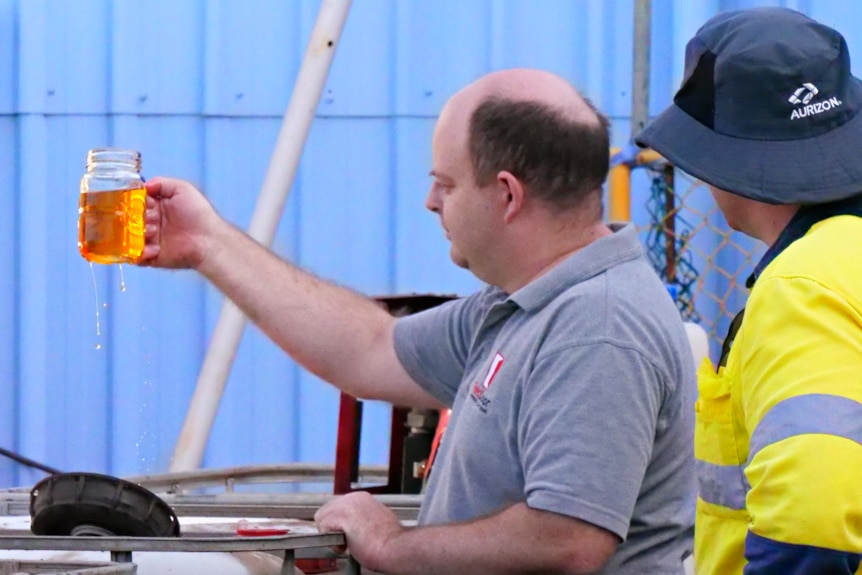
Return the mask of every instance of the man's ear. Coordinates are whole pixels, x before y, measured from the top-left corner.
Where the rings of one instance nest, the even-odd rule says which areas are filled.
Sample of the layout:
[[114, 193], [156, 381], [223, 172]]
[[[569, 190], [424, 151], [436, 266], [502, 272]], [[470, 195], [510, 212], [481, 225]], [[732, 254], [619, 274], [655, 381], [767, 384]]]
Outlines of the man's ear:
[[510, 223], [521, 210], [525, 199], [525, 190], [523, 184], [510, 172], [506, 171], [502, 171], [497, 174], [497, 181], [501, 188], [501, 192], [505, 195], [504, 200], [505, 204], [504, 219], [505, 223]]

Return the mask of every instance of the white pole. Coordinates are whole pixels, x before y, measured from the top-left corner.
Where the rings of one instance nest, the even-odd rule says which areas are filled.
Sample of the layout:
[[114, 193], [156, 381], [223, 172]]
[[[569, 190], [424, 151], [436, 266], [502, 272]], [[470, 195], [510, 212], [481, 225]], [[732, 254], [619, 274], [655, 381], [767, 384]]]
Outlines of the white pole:
[[[352, 0], [323, 0], [317, 18], [271, 158], [258, 198], [248, 232], [250, 236], [264, 245], [271, 246], [289, 192], [293, 182], [304, 146]], [[229, 300], [225, 299], [197, 383], [169, 468], [170, 472], [189, 471], [199, 467], [246, 321], [245, 315]]]
[[633, 70], [631, 134], [632, 138], [648, 124], [649, 110], [650, 56], [651, 46], [651, 0], [635, 0], [634, 13]]

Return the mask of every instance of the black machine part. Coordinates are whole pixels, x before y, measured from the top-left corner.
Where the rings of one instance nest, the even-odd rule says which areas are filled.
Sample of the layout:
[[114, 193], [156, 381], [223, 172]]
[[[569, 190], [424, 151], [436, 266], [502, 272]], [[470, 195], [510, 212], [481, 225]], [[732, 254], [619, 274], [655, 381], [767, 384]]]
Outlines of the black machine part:
[[36, 535], [51, 536], [89, 535], [107, 535], [141, 537], [178, 537], [180, 533], [179, 521], [173, 509], [156, 495], [140, 485], [110, 476], [92, 473], [71, 472], [51, 475], [37, 483], [30, 492], [31, 532]]

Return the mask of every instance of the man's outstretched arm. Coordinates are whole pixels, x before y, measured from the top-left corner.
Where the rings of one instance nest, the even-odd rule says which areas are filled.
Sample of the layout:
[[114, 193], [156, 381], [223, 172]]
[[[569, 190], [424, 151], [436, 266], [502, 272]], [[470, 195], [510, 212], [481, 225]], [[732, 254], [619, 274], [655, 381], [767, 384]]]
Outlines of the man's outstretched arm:
[[401, 365], [395, 353], [393, 335], [395, 319], [370, 299], [317, 278], [282, 259], [218, 215], [205, 197], [187, 181], [157, 177], [147, 183], [146, 246], [139, 265], [168, 268], [191, 268], [201, 273], [229, 298], [276, 343], [306, 369], [354, 396], [370, 399], [380, 399], [401, 405], [440, 407], [439, 403], [414, 382]]

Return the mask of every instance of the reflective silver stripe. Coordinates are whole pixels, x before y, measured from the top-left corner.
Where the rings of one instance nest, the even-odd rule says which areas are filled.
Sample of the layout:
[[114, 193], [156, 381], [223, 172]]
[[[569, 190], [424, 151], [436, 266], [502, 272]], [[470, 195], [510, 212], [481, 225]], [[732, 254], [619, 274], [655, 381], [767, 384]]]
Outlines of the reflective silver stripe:
[[[760, 422], [752, 435], [750, 443], [749, 461], [764, 447], [791, 437], [808, 434], [826, 434], [845, 438], [862, 445], [862, 403], [845, 397], [825, 394], [810, 394], [789, 398], [773, 406]], [[706, 502], [738, 510], [745, 509], [745, 498], [750, 486], [744, 472], [745, 465], [715, 465], [697, 459], [696, 464], [700, 498]]]
[[764, 447], [794, 436], [810, 434], [826, 434], [845, 438], [862, 445], [862, 403], [841, 396], [822, 394], [810, 394], [789, 398], [780, 402], [771, 408], [758, 424], [750, 440], [749, 462]]
[[696, 467], [699, 489], [698, 497], [709, 503], [726, 507], [737, 510], [745, 509], [745, 498], [750, 486], [743, 472], [744, 465], [718, 465], [696, 460]]

